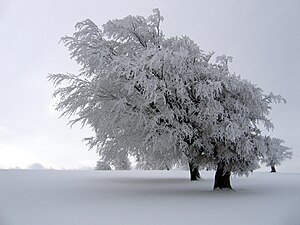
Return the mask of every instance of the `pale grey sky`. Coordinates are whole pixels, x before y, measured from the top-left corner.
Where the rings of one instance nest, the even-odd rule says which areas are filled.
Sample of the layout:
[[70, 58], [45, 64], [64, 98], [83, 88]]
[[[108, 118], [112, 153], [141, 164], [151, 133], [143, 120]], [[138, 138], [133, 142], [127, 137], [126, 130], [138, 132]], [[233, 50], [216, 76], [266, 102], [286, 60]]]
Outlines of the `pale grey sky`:
[[294, 158], [285, 162], [279, 171], [291, 171], [300, 172], [300, 141], [298, 137], [300, 100], [298, 67], [300, 63], [300, 0], [254, 0], [250, 1], [232, 0], [225, 1], [197, 0], [111, 0], [107, 1], [97, 0], [25, 0], [0, 0], [0, 72], [0, 102], [1, 106], [0, 117], [0, 168], [20, 167], [24, 168], [33, 163], [40, 163], [46, 167], [61, 168], [72, 168], [93, 167], [98, 157], [93, 150], [87, 152], [87, 148], [81, 141], [85, 136], [90, 134], [87, 128], [83, 131], [76, 127], [70, 130], [65, 119], [59, 119], [59, 114], [53, 111], [51, 96], [53, 89], [46, 77], [49, 73], [68, 72], [76, 72], [78, 68], [74, 62], [70, 60], [67, 50], [63, 45], [58, 43], [62, 36], [72, 34], [76, 23], [88, 18], [100, 26], [110, 19], [122, 18], [128, 15], [141, 15], [146, 17], [152, 13], [152, 9], [159, 8], [165, 19], [162, 28], [166, 36], [183, 35], [190, 36], [204, 50], [233, 56], [234, 60], [231, 66], [232, 70], [261, 87], [267, 92], [272, 91], [285, 97], [288, 103], [274, 106], [271, 114], [275, 127], [271, 135], [286, 140], [286, 145], [293, 148]]

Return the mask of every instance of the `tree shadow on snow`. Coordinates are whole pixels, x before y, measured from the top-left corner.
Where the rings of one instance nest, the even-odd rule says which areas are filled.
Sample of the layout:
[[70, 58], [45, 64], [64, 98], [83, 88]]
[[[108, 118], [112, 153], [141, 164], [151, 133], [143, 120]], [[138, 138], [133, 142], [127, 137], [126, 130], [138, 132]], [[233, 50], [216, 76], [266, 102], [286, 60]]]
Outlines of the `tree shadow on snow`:
[[213, 184], [213, 179], [201, 179], [197, 181], [191, 181], [186, 178], [163, 178], [141, 177], [131, 178], [125, 177], [127, 178], [121, 178], [109, 181], [115, 184], [116, 191], [128, 195], [141, 196], [145, 197], [149, 196], [153, 197], [157, 196], [161, 197], [165, 196], [168, 197], [172, 196], [181, 197], [186, 197], [191, 196], [191, 197], [207, 195], [214, 195], [214, 191], [212, 190]]

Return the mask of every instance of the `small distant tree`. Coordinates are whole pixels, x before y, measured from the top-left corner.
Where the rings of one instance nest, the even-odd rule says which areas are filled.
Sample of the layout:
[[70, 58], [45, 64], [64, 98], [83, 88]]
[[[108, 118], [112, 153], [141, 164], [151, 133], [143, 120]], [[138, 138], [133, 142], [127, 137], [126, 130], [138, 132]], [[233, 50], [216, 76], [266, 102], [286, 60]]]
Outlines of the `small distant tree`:
[[270, 136], [266, 136], [265, 139], [266, 148], [267, 148], [266, 154], [264, 158], [262, 160], [263, 163], [266, 163], [266, 167], [267, 166], [271, 167], [271, 173], [276, 173], [276, 166], [280, 166], [284, 160], [289, 159], [291, 159], [293, 154], [292, 153], [291, 148], [288, 147], [283, 145], [285, 143], [284, 140], [277, 138], [271, 138]]
[[[150, 150], [148, 150], [152, 152], [145, 152], [148, 154], [140, 154], [138, 159], [137, 160], [138, 164], [137, 162], [136, 168], [138, 169], [147, 170], [170, 170], [175, 163], [171, 161], [175, 159], [170, 155], [168, 156], [164, 154], [164, 152]], [[178, 160], [177, 158], [176, 161]]]
[[100, 160], [98, 160], [96, 165], [95, 170], [111, 170], [111, 168], [109, 164], [104, 161]]
[[115, 168], [115, 170], [130, 170], [131, 168], [131, 162], [129, 160], [128, 156], [125, 151], [120, 151], [120, 153], [116, 155], [116, 157], [112, 160], [112, 164]]

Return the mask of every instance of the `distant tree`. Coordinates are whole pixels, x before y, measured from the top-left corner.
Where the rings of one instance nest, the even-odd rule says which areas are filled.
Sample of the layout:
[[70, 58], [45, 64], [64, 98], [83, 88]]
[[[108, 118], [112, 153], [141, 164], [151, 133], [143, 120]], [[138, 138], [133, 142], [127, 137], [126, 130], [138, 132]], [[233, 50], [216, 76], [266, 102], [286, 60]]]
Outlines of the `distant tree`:
[[34, 163], [30, 165], [26, 168], [33, 170], [44, 170], [45, 168], [42, 164], [38, 163]]
[[160, 28], [162, 18], [158, 9], [155, 9], [153, 14], [146, 18], [139, 16], [129, 16], [122, 19], [110, 20], [99, 29], [90, 19], [76, 24], [76, 31], [73, 35], [62, 38], [63, 43], [68, 47], [71, 56], [81, 67], [79, 74], [49, 74], [49, 79], [57, 87], [53, 95], [61, 98], [56, 109], [62, 111], [62, 116], [68, 116], [71, 124], [79, 122], [84, 126], [90, 126], [95, 132], [94, 136], [86, 139], [90, 148], [96, 147], [99, 154], [107, 162], [113, 164], [119, 157], [133, 155], [143, 168], [171, 168], [182, 163], [185, 156], [190, 167], [191, 181], [200, 178], [199, 168], [208, 168], [216, 170], [215, 188], [230, 187], [230, 174], [235, 173], [240, 175], [247, 174], [258, 166], [259, 158], [266, 152], [261, 146], [260, 130], [256, 126], [261, 122], [268, 128], [273, 127], [267, 116], [272, 102], [279, 102], [283, 100], [280, 96], [262, 94], [262, 90], [254, 85], [229, 72], [228, 63], [232, 57], [220, 56], [215, 63], [210, 62], [213, 53], [204, 53], [188, 36], [165, 38]]
[[170, 159], [172, 159], [172, 156], [168, 156], [171, 158], [165, 157], [165, 154], [161, 154], [161, 152], [159, 151], [152, 151], [151, 153], [147, 152], [147, 154], [140, 154], [137, 165], [136, 166], [137, 169], [148, 170], [167, 170], [171, 169], [173, 164]]
[[112, 160], [112, 164], [115, 168], [115, 170], [130, 170], [131, 168], [131, 162], [129, 160], [128, 156], [125, 151], [121, 151], [123, 150], [121, 149], [120, 153], [116, 155], [114, 159]]
[[271, 167], [271, 172], [274, 172], [275, 174], [276, 170], [275, 166], [280, 166], [283, 161], [287, 159], [291, 159], [292, 157], [291, 147], [290, 149], [289, 147], [282, 145], [284, 144], [284, 140], [277, 138], [271, 138], [270, 136], [266, 136], [265, 139], [266, 148], [267, 148], [266, 154], [264, 158], [262, 160], [263, 163], [266, 163], [267, 166]]
[[100, 160], [98, 160], [96, 165], [95, 170], [111, 170], [111, 168], [109, 164], [104, 161]]

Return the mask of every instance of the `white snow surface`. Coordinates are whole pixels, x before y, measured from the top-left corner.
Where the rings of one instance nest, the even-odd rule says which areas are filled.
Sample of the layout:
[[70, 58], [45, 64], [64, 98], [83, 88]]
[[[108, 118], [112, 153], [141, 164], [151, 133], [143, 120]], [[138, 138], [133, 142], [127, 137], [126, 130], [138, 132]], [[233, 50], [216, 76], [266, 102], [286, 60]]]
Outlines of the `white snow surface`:
[[192, 224], [215, 225], [300, 225], [300, 174], [274, 173], [254, 173], [247, 178], [243, 177], [232, 177], [232, 184], [235, 191], [223, 190], [212, 191], [213, 172], [201, 172], [202, 177], [201, 181], [189, 182], [189, 171], [68, 171], [46, 170], [0, 170], [0, 225], [170, 225], [187, 225]]

